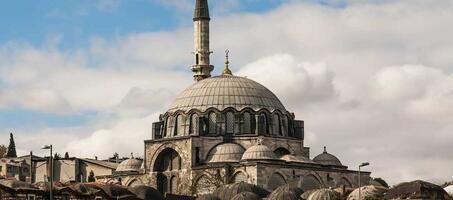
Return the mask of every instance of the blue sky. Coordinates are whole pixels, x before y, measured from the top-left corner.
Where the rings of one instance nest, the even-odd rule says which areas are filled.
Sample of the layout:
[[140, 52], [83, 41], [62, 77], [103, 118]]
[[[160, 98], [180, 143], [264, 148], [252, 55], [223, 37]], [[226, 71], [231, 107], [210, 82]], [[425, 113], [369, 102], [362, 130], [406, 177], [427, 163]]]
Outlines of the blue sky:
[[[191, 26], [191, 20], [186, 20], [192, 16], [192, 7], [182, 7], [176, 6], [172, 3], [163, 3], [157, 0], [132, 0], [128, 1], [114, 0], [67, 0], [63, 1], [49, 0], [34, 1], [22, 0], [15, 1], [5, 1], [0, 8], [0, 44], [21, 43], [39, 47], [55, 42], [58, 49], [62, 51], [73, 51], [88, 46], [93, 38], [102, 38], [108, 41], [132, 33], [167, 31], [175, 29], [181, 26]], [[96, 116], [96, 112], [86, 112], [73, 115], [65, 115], [28, 110], [13, 107], [0, 110], [0, 128], [11, 129], [11, 131], [18, 128], [30, 128], [80, 126], [88, 123]], [[283, 1], [277, 0], [269, 0], [267, 1], [245, 1], [238, 5], [233, 5], [220, 14], [225, 15], [232, 12], [264, 12], [280, 5]], [[219, 1], [211, 1], [211, 7], [215, 8]], [[193, 6], [189, 4], [185, 6]]]
[[[48, 42], [49, 38], [59, 37], [60, 48], [72, 48], [87, 45], [91, 38], [98, 37], [109, 39], [135, 32], [145, 32], [171, 30], [180, 26], [188, 26], [191, 24], [190, 20], [186, 20], [192, 13], [190, 8], [175, 6], [174, 3], [163, 3], [158, 0], [131, 0], [127, 1], [117, 0], [67, 0], [63, 1], [49, 0], [32, 1], [26, 0], [17, 0], [13, 1], [3, 1], [0, 10], [0, 29], [2, 32], [0, 35], [0, 43], [5, 43], [13, 41], [21, 41], [33, 44], [38, 46]], [[283, 2], [279, 0], [253, 1], [248, 0], [243, 2], [239, 5], [233, 5], [221, 15], [232, 12], [263, 12], [276, 7]], [[219, 1], [212, 1], [211, 6], [215, 8]]]

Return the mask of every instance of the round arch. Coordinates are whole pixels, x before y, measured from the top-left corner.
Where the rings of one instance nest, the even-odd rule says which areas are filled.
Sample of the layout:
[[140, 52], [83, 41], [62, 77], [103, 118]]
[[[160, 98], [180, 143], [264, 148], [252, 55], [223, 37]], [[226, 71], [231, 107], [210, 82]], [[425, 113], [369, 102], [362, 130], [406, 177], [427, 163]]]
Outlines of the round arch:
[[313, 172], [311, 173], [309, 173], [303, 176], [299, 185], [301, 186], [299, 187], [305, 191], [322, 188], [323, 186], [322, 180], [319, 175]]
[[216, 188], [217, 188], [213, 182], [213, 178], [211, 175], [204, 173], [202, 174], [197, 176], [194, 180], [195, 180], [193, 183], [193, 188], [195, 189], [195, 193], [198, 195], [209, 194], [214, 192]]
[[246, 172], [242, 170], [237, 170], [239, 171], [236, 171], [232, 177], [231, 176], [230, 183], [249, 182], [247, 181], [249, 176]]
[[285, 185], [287, 182], [285, 178], [282, 174], [278, 172], [274, 172], [269, 178], [267, 184], [267, 189], [271, 191], [275, 190], [278, 187], [282, 185]]

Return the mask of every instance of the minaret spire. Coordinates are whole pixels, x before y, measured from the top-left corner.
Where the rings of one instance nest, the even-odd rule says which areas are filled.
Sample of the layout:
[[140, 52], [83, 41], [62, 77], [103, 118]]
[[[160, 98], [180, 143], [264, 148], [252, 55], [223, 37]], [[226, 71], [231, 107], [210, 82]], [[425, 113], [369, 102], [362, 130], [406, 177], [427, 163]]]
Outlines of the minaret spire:
[[194, 15], [193, 22], [194, 20], [194, 65], [192, 65], [191, 69], [193, 73], [194, 80], [199, 81], [206, 78], [211, 77], [211, 73], [214, 68], [214, 66], [210, 64], [210, 54], [212, 53], [209, 46], [210, 42], [209, 37], [209, 28], [210, 18], [209, 13], [208, 0], [196, 0]]

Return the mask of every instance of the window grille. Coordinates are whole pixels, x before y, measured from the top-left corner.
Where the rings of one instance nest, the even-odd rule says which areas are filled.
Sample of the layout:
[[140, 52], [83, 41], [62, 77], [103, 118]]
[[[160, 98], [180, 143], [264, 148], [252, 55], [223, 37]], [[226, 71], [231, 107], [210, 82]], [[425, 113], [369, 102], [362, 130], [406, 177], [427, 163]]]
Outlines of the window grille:
[[217, 132], [217, 117], [216, 113], [213, 112], [209, 114], [209, 133], [214, 134]]
[[233, 134], [234, 132], [234, 119], [235, 117], [233, 113], [231, 112], [227, 112], [226, 115], [226, 133], [229, 134]]

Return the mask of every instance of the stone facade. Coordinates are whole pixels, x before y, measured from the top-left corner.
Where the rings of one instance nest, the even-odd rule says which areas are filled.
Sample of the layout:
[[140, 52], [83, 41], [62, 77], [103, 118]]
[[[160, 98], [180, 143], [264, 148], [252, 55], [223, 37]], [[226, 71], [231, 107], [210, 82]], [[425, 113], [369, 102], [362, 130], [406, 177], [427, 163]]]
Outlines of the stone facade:
[[[194, 20], [195, 45], [194, 49], [195, 63], [192, 68], [196, 82], [179, 94], [167, 111], [160, 116], [158, 121], [152, 124], [151, 139], [144, 142], [144, 171], [130, 174], [118, 174], [109, 177], [111, 182], [115, 180], [127, 185], [134, 181], [138, 181], [156, 188], [162, 193], [189, 195], [209, 193], [221, 185], [238, 182], [248, 182], [270, 190], [287, 183], [295, 184], [305, 190], [318, 188], [343, 186], [356, 188], [359, 177], [357, 171], [347, 170], [348, 166], [343, 166], [338, 158], [326, 151], [311, 160], [309, 148], [304, 145], [304, 121], [296, 119], [295, 114], [287, 110], [275, 94], [262, 85], [245, 77], [234, 76], [228, 66], [229, 62], [227, 53], [226, 65], [222, 75], [211, 77], [212, 66], [209, 60], [210, 53], [209, 42], [209, 24], [210, 20], [207, 0], [196, 0]], [[366, 185], [370, 181], [369, 172], [363, 172], [360, 179]]]

